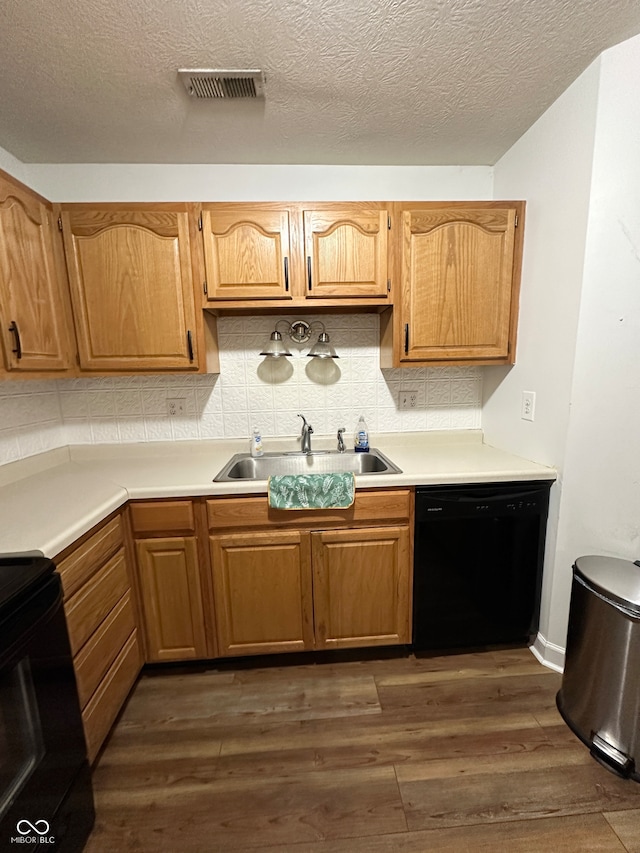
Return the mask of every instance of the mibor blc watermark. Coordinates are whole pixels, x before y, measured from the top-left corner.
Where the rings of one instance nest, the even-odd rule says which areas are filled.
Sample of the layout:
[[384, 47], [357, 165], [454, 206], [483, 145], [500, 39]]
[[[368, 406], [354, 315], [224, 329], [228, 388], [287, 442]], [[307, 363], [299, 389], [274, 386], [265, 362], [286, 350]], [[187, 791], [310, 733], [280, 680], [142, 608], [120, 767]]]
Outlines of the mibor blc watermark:
[[37, 820], [33, 822], [25, 819], [20, 819], [16, 825], [16, 836], [11, 838], [11, 844], [29, 845], [55, 844], [55, 836], [50, 833], [50, 826], [49, 822], [43, 819]]

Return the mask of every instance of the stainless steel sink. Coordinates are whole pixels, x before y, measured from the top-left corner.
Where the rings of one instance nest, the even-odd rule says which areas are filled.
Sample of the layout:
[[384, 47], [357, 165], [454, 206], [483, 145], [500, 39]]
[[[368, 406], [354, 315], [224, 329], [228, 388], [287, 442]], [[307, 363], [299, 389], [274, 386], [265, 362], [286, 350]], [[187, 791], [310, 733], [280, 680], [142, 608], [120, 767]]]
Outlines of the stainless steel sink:
[[252, 457], [248, 454], [235, 454], [213, 480], [215, 481], [262, 480], [274, 475], [340, 472], [351, 472], [355, 474], [378, 474], [401, 473], [401, 470], [379, 451], [374, 448], [365, 453], [350, 451], [340, 453], [336, 451], [321, 451], [306, 453], [299, 452], [281, 453], [265, 453], [260, 457]]

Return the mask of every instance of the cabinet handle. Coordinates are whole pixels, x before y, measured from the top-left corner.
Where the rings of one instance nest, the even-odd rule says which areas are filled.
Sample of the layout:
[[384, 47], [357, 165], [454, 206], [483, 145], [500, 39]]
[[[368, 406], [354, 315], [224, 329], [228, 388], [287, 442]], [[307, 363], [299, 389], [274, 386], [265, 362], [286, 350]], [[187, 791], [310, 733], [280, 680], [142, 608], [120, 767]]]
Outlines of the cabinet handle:
[[308, 286], [308, 290], [312, 291], [312, 276], [311, 257], [307, 255], [307, 264]]
[[405, 354], [408, 354], [409, 346], [409, 324], [405, 324], [405, 339], [404, 348]]
[[187, 346], [189, 361], [193, 363], [194, 357], [193, 345], [192, 338], [192, 334], [191, 330], [187, 330]]
[[15, 353], [18, 360], [22, 358], [22, 353], [21, 340], [19, 331], [17, 323], [15, 321], [11, 321], [9, 328], [9, 331], [14, 334], [15, 342], [15, 347], [11, 352]]
[[288, 292], [289, 290], [289, 261], [288, 257], [284, 257], [284, 269], [285, 291]]

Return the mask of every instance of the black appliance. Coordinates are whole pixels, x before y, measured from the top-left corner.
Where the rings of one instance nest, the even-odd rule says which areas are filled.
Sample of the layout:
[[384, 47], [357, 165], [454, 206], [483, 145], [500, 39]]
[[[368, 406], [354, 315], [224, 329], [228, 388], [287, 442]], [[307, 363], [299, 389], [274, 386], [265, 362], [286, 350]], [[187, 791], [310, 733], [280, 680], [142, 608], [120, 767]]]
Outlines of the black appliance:
[[415, 511], [414, 587], [414, 622], [413, 645], [416, 650], [473, 648], [490, 645], [528, 643], [538, 628], [543, 557], [550, 486], [550, 481], [496, 483], [417, 488]]
[[74, 671], [62, 601], [61, 583], [52, 561], [40, 556], [0, 557], [0, 850], [34, 848], [77, 853], [83, 849], [94, 822], [94, 804]]

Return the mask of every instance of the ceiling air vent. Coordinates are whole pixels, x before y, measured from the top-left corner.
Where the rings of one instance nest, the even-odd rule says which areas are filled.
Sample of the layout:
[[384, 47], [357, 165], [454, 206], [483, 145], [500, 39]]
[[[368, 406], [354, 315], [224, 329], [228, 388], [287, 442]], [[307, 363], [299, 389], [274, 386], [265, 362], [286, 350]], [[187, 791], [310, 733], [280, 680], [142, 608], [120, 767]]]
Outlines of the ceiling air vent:
[[253, 69], [249, 70], [242, 69], [234, 70], [204, 69], [179, 69], [178, 74], [190, 96], [201, 99], [263, 98], [265, 79], [262, 71]]

